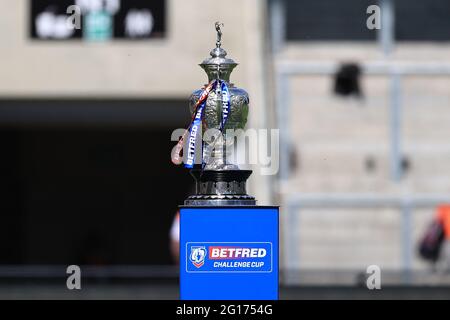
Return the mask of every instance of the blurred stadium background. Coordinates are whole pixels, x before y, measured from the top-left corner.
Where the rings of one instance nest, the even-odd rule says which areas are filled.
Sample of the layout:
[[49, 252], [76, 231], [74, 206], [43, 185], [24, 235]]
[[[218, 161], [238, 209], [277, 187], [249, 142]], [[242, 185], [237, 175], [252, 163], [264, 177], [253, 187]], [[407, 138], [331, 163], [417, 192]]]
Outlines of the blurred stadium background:
[[[78, 1], [81, 5], [103, 4], [102, 16], [82, 18], [83, 28], [70, 33], [60, 23], [67, 7], [77, 1], [36, 0], [0, 0], [0, 171], [0, 299], [95, 298], [173, 299], [178, 297], [177, 269], [169, 250], [169, 232], [174, 215], [191, 188], [192, 180], [187, 171], [171, 164], [169, 155], [174, 143], [170, 140], [171, 132], [188, 124], [188, 95], [206, 82], [206, 76], [198, 66], [215, 44], [214, 21], [224, 22], [223, 48], [240, 64], [233, 73], [232, 81], [249, 92], [251, 100], [248, 128], [280, 128], [280, 172], [274, 176], [261, 176], [256, 165], [248, 187], [259, 203], [281, 205], [281, 298], [450, 298], [450, 275], [433, 271], [417, 254], [417, 244], [438, 205], [450, 202], [450, 4], [445, 0], [410, 1], [404, 0], [233, 0], [223, 1], [189, 0], [140, 0]], [[82, 265], [83, 282], [81, 291], [67, 291], [65, 267], [71, 264]], [[382, 270], [382, 290], [375, 292], [365, 288], [366, 267], [375, 264]], [[366, 8], [374, 4], [381, 6], [381, 30], [368, 30]]]

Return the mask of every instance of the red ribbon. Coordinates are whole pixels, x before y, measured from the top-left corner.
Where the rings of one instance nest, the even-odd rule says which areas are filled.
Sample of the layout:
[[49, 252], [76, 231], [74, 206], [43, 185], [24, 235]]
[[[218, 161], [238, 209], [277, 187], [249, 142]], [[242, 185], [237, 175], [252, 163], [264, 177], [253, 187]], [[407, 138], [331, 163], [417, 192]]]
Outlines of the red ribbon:
[[216, 81], [217, 80], [212, 80], [205, 88], [199, 98], [194, 107], [194, 109], [190, 123], [188, 127], [184, 132], [182, 136], [179, 140], [171, 155], [171, 159], [172, 161], [175, 165], [179, 165], [182, 163], [183, 157], [182, 152], [184, 145], [184, 141], [189, 133], [189, 128], [191, 127], [196, 115], [198, 107], [202, 104], [202, 102], [206, 100]]

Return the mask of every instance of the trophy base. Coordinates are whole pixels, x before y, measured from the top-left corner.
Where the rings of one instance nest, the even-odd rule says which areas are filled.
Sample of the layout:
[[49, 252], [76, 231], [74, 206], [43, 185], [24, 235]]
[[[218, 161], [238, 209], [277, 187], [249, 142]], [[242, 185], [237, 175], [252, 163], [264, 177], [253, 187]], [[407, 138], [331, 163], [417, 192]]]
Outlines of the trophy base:
[[184, 205], [189, 206], [251, 206], [256, 205], [256, 201], [254, 197], [246, 194], [246, 181], [253, 171], [249, 170], [205, 170], [203, 171], [196, 169], [191, 170], [191, 174], [194, 178], [196, 183], [196, 194], [190, 196], [184, 201]]

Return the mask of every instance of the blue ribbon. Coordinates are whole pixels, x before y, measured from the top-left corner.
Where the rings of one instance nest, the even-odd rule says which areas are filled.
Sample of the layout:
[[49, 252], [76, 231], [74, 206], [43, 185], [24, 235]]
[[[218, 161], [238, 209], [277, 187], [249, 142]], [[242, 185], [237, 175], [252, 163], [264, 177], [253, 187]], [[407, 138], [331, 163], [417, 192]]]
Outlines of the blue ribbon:
[[224, 129], [227, 121], [230, 109], [230, 97], [228, 87], [225, 81], [221, 81], [222, 102], [222, 120], [220, 128], [221, 133]]
[[[197, 140], [197, 136], [201, 128], [203, 117], [204, 111], [206, 104], [207, 99], [205, 99], [202, 104], [198, 106], [195, 117], [189, 129], [189, 134], [188, 147], [187, 158], [185, 164], [185, 168], [193, 168], [195, 161], [195, 154]], [[225, 81], [217, 80], [214, 84], [215, 89], [220, 89], [221, 94], [222, 106], [222, 120], [219, 128], [221, 132], [223, 132], [229, 115], [230, 109], [230, 96], [228, 87]], [[204, 159], [210, 156], [205, 149], [202, 155], [202, 169], [205, 165]]]
[[207, 98], [205, 100], [197, 109], [196, 115], [189, 130], [188, 151], [187, 155], [187, 159], [185, 163], [185, 167], [188, 168], [193, 168], [195, 162], [195, 158], [196, 152], [195, 154], [197, 138], [198, 133], [201, 129], [204, 108], [205, 108]]

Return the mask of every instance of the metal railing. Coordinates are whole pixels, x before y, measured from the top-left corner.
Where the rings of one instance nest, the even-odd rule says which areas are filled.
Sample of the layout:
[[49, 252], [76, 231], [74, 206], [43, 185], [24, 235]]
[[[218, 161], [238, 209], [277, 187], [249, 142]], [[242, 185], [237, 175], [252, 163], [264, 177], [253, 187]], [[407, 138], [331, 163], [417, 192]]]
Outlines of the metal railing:
[[[363, 75], [385, 76], [390, 78], [389, 101], [390, 122], [389, 120], [390, 134], [389, 142], [390, 148], [390, 170], [392, 181], [400, 181], [403, 174], [401, 165], [402, 159], [402, 138], [401, 134], [403, 113], [402, 112], [402, 80], [404, 76], [450, 76], [450, 63], [422, 62], [410, 62], [406, 61], [400, 62], [378, 61], [364, 63], [361, 65]], [[289, 123], [291, 111], [289, 85], [291, 76], [328, 75], [333, 76], [337, 71], [339, 67], [339, 63], [333, 62], [305, 62], [282, 60], [278, 60], [276, 64], [277, 84], [278, 122], [278, 126], [280, 129], [280, 154], [289, 155], [291, 151], [292, 144]], [[280, 160], [280, 180], [287, 180], [290, 176], [289, 157], [284, 156]]]
[[299, 241], [298, 236], [299, 216], [302, 209], [321, 209], [328, 208], [339, 209], [352, 208], [375, 209], [395, 208], [400, 210], [401, 218], [401, 229], [399, 233], [399, 241], [402, 249], [402, 269], [406, 271], [411, 271], [414, 248], [414, 244], [412, 234], [412, 212], [417, 209], [429, 208], [433, 209], [440, 204], [445, 203], [450, 203], [450, 195], [445, 194], [441, 195], [429, 195], [423, 194], [399, 196], [388, 196], [373, 194], [326, 194], [296, 194], [288, 197], [283, 213], [286, 217], [283, 224], [284, 268], [288, 270], [298, 270], [300, 266], [298, 254]]

